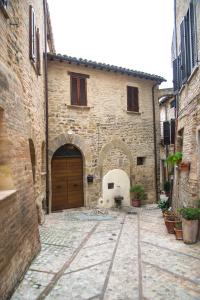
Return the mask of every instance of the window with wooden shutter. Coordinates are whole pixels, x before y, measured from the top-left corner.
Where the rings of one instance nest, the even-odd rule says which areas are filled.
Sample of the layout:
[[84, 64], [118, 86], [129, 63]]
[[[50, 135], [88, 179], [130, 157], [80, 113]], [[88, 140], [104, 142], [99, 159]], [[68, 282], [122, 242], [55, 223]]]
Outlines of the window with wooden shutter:
[[37, 64], [36, 66], [37, 70], [37, 74], [40, 75], [41, 75], [41, 63], [40, 48], [40, 35], [39, 28], [37, 28], [36, 35], [36, 42], [37, 58]]
[[0, 8], [5, 17], [5, 18], [9, 18], [8, 12], [7, 11], [9, 0], [0, 0]]
[[171, 119], [170, 126], [170, 138], [171, 136], [170, 142], [171, 144], [175, 144], [175, 119]]
[[196, 6], [194, 1], [191, 1], [189, 8], [189, 12], [190, 28], [190, 40], [191, 58], [191, 68], [195, 68], [194, 67], [197, 63], [198, 58], [197, 57], [197, 32], [196, 15]]
[[177, 93], [179, 89], [179, 85], [178, 70], [179, 66], [178, 65], [178, 58], [176, 58], [173, 62], [173, 87], [174, 93]]
[[139, 112], [139, 100], [138, 93], [139, 95], [138, 89], [137, 87], [127, 86], [127, 109], [128, 111]]
[[71, 77], [71, 105], [86, 106], [87, 106], [87, 80], [85, 79], [89, 78], [89, 76], [84, 74], [80, 74], [69, 72], [68, 73]]
[[186, 35], [185, 30], [185, 18], [180, 25], [181, 44], [181, 78], [182, 84], [186, 82], [187, 78], [187, 72], [186, 65], [187, 67], [186, 58], [186, 44], [185, 33]]
[[35, 39], [36, 36], [35, 31], [35, 14], [34, 10], [32, 6], [30, 6], [29, 11], [29, 24], [30, 22], [29, 27], [29, 46], [30, 52], [29, 50], [30, 58], [31, 60], [35, 61], [36, 54]]
[[170, 145], [170, 125], [169, 121], [164, 121], [163, 124], [163, 133], [164, 141], [164, 145]]

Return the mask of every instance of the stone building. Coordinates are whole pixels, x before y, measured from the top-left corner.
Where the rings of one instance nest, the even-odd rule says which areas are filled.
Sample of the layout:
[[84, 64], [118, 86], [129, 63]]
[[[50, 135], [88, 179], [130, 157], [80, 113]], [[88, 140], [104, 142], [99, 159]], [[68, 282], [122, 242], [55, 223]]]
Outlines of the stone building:
[[175, 174], [174, 197], [174, 206], [177, 207], [185, 205], [195, 205], [195, 200], [200, 197], [200, 189], [199, 185], [200, 179], [200, 109], [200, 71], [199, 67], [200, 47], [200, 1], [192, 0], [175, 0], [175, 22], [174, 31], [173, 52], [174, 94], [176, 95], [177, 107], [177, 135], [176, 150], [182, 151], [183, 155], [183, 161], [188, 167], [186, 171], [183, 171], [176, 167]]
[[159, 146], [160, 140], [158, 90], [158, 86], [164, 79], [158, 76], [75, 58], [53, 54], [48, 54], [48, 75], [49, 123], [49, 169], [50, 209], [54, 210], [82, 206], [94, 206], [111, 207], [115, 205], [114, 196], [121, 195], [124, 199], [122, 204], [126, 206], [130, 205], [130, 185], [143, 184], [148, 194], [148, 203], [156, 202], [156, 190], [159, 184]]
[[[45, 83], [45, 74], [43, 54], [46, 48], [50, 51], [55, 51], [52, 37], [49, 14], [45, 1], [31, 0], [12, 1], [0, 0], [0, 26], [1, 30], [0, 39], [0, 300], [7, 298], [33, 258], [38, 252], [40, 248], [38, 225], [38, 218], [41, 219], [41, 205], [42, 199], [45, 195]], [[48, 36], [48, 47], [46, 47], [46, 36]]]
[[159, 97], [160, 119], [160, 154], [160, 190], [164, 190], [165, 183], [171, 181], [170, 172], [167, 165], [166, 165], [165, 161], [168, 156], [169, 155], [174, 153], [175, 133], [175, 118], [176, 102], [175, 98], [173, 94], [173, 89], [171, 88], [169, 89], [160, 89], [159, 92]]

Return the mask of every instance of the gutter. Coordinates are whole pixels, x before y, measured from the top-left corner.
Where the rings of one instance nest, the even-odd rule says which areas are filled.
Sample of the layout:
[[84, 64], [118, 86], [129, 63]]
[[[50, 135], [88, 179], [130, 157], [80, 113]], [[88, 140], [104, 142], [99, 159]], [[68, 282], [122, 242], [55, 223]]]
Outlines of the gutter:
[[157, 83], [152, 86], [152, 101], [153, 117], [153, 125], [154, 141], [154, 168], [155, 166], [154, 175], [155, 184], [156, 194], [156, 202], [158, 202], [159, 201], [158, 196], [159, 193], [158, 188], [158, 176], [157, 171], [158, 167], [157, 160], [157, 146], [156, 129], [156, 120], [155, 115], [156, 117], [155, 108], [154, 96], [155, 94], [155, 88], [157, 85]]
[[44, 14], [44, 30], [45, 42], [44, 61], [44, 66], [45, 84], [45, 121], [46, 119], [45, 126], [46, 145], [46, 213], [49, 214], [49, 166], [48, 151], [49, 147], [48, 132], [48, 82], [47, 63], [47, 20], [47, 4], [46, 0], [43, 0]]

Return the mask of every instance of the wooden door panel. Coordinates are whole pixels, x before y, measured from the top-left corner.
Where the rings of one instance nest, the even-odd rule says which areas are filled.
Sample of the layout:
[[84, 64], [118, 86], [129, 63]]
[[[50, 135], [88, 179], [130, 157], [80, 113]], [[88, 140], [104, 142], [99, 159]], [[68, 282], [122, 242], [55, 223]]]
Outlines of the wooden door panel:
[[83, 190], [83, 173], [82, 158], [78, 157], [67, 157], [65, 158], [56, 158], [52, 160], [52, 210], [60, 210], [68, 208], [72, 208], [79, 207], [84, 205]]

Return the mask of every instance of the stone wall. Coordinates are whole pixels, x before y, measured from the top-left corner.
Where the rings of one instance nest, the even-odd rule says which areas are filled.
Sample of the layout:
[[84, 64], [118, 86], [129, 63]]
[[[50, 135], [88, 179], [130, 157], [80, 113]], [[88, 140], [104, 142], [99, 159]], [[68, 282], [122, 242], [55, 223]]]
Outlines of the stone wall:
[[[35, 9], [36, 25], [40, 30], [40, 40], [41, 64], [43, 67], [44, 33], [44, 28], [43, 5], [42, 1], [33, 0], [31, 1], [21, 0], [23, 1], [10, 1], [7, 8], [8, 18], [3, 14], [3, 10], [0, 8], [0, 26], [1, 30], [0, 41], [1, 48], [0, 55], [0, 149], [0, 235], [1, 244], [0, 251], [0, 299], [6, 299], [13, 289], [21, 277], [34, 256], [38, 253], [40, 247], [38, 227], [38, 218], [36, 206], [37, 199], [43, 194], [45, 190], [44, 181], [41, 175], [42, 155], [42, 145], [45, 140], [44, 88], [44, 72], [42, 67], [42, 75], [38, 76], [32, 63], [29, 58], [29, 7], [30, 3]], [[35, 173], [35, 182], [33, 176], [29, 145], [29, 139], [33, 142], [36, 160]], [[13, 195], [6, 197], [5, 190], [14, 190]], [[41, 202], [37, 206], [41, 208]]]
[[[152, 91], [153, 81], [131, 77], [126, 75], [116, 74], [68, 64], [64, 62], [49, 61], [48, 66], [49, 90], [49, 115], [50, 159], [57, 148], [66, 143], [70, 143], [76, 146], [82, 151], [84, 158], [84, 187], [85, 205], [96, 205], [98, 200], [102, 195], [102, 178], [109, 170], [119, 168], [125, 171], [129, 176], [131, 184], [140, 183], [144, 185], [148, 193], [148, 202], [155, 202], [154, 157], [153, 122], [152, 105]], [[67, 72], [72, 72], [86, 74], [90, 76], [87, 80], [87, 90], [88, 106], [84, 107], [70, 106], [70, 77]], [[139, 113], [131, 113], [127, 112], [127, 101], [126, 88], [128, 84], [139, 88]], [[157, 89], [155, 93], [157, 140], [157, 151], [159, 160], [159, 110], [157, 93]], [[95, 175], [93, 184], [87, 184], [86, 177], [89, 174]], [[137, 167], [137, 157], [145, 157], [145, 164]], [[68, 135], [69, 130], [73, 131], [73, 135]]]
[[[200, 154], [199, 150], [200, 144], [199, 134], [200, 126], [199, 128], [200, 120], [200, 75], [199, 62], [191, 74], [191, 75], [181, 89], [178, 96], [179, 106], [178, 129], [178, 134], [183, 131], [182, 147], [177, 142], [177, 150], [182, 150], [183, 154], [183, 161], [190, 162], [190, 170], [186, 172], [180, 171], [176, 169], [175, 175], [174, 198], [174, 206], [177, 207], [185, 205], [196, 205], [195, 200], [199, 198], [200, 194], [199, 182], [200, 178]], [[183, 1], [181, 0], [177, 0], [177, 16], [176, 20], [177, 30], [177, 44], [180, 45], [180, 24], [188, 9], [190, 1], [188, 0]], [[197, 6], [197, 21], [198, 57], [200, 57], [200, 2], [196, 0]]]

